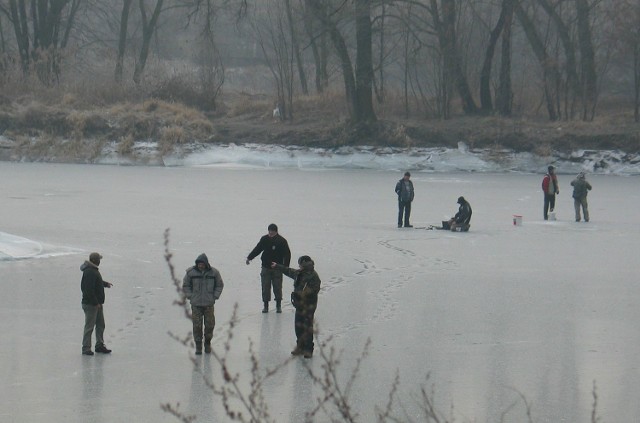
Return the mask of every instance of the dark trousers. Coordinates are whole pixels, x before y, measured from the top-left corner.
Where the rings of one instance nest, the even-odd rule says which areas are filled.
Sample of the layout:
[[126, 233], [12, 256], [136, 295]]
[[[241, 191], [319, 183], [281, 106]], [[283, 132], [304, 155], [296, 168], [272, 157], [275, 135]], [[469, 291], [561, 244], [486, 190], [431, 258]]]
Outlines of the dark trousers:
[[274, 296], [276, 301], [282, 301], [282, 290], [283, 276], [281, 270], [272, 269], [263, 267], [260, 274], [261, 278], [262, 292], [262, 298], [263, 302], [269, 302], [271, 299], [271, 290], [273, 289]]
[[404, 226], [409, 226], [410, 224], [411, 205], [411, 201], [400, 201], [399, 199], [398, 203], [399, 207], [398, 220], [398, 226], [403, 226], [403, 215], [404, 217]]
[[580, 209], [582, 208], [584, 216], [584, 220], [589, 223], [589, 215], [587, 197], [586, 195], [579, 198], [574, 198], [575, 219], [578, 223], [581, 219]]
[[316, 307], [316, 304], [305, 305], [301, 305], [296, 308], [295, 318], [294, 322], [296, 338], [297, 338], [297, 348], [303, 351], [313, 352], [314, 348], [313, 336], [314, 328], [313, 329], [314, 321], [314, 315]]
[[215, 324], [214, 306], [197, 306], [191, 305], [192, 313], [193, 337], [196, 344], [201, 344], [203, 339], [203, 320], [204, 322], [204, 338], [205, 344], [209, 344], [212, 340], [212, 336]]
[[543, 212], [544, 220], [548, 220], [548, 213], [549, 211], [553, 211], [555, 206], [555, 198], [556, 198], [555, 194], [549, 194], [545, 193], [544, 196], [544, 205]]
[[104, 344], [103, 336], [105, 328], [105, 323], [103, 311], [103, 307], [98, 307], [97, 305], [83, 304], [81, 305], [85, 315], [85, 322], [83, 334], [82, 351], [91, 351], [91, 345], [92, 335], [95, 327], [96, 335], [96, 347]]

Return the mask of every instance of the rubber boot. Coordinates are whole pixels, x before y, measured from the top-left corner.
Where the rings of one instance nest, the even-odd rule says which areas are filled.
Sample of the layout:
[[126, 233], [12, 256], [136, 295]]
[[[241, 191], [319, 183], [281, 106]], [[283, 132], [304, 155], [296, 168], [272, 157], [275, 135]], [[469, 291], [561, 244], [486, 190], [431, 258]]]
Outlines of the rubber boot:
[[282, 313], [281, 302], [281, 300], [277, 300], [276, 303], [276, 312], [278, 313]]
[[263, 313], [268, 313], [268, 302], [264, 302], [264, 306], [262, 312]]

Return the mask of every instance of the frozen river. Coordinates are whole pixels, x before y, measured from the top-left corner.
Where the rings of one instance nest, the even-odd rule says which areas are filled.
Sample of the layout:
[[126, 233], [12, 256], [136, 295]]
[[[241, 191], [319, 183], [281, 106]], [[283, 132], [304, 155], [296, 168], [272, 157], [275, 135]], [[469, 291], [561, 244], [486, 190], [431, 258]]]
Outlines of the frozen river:
[[[0, 422], [177, 422], [159, 408], [161, 403], [180, 403], [180, 409], [202, 421], [227, 421], [219, 401], [212, 396], [188, 357], [190, 352], [167, 333], [186, 335], [192, 327], [173, 302], [176, 297], [164, 258], [163, 232], [171, 228], [170, 250], [180, 279], [199, 253], [205, 252], [224, 277], [225, 289], [216, 307], [215, 349], [222, 348], [226, 325], [237, 302], [240, 321], [235, 333], [230, 365], [248, 381], [249, 338], [262, 366], [272, 367], [286, 360], [294, 344], [293, 309], [287, 301], [283, 314], [261, 314], [258, 259], [247, 267], [243, 261], [271, 222], [276, 222], [295, 256], [310, 255], [323, 282], [316, 319], [322, 340], [332, 337], [331, 345], [342, 352], [340, 377], [344, 383], [369, 338], [372, 343], [350, 398], [361, 423], [374, 421], [374, 406], [384, 407], [397, 371], [400, 381], [398, 415], [424, 422], [420, 415], [420, 385], [434, 391], [436, 407], [446, 416], [462, 422], [527, 422], [527, 403], [534, 422], [590, 422], [596, 384], [597, 414], [606, 422], [633, 422], [639, 418], [640, 372], [638, 367], [640, 304], [637, 257], [640, 244], [640, 193], [638, 177], [588, 176], [594, 190], [589, 195], [591, 223], [574, 223], [569, 175], [561, 175], [556, 222], [542, 221], [541, 174], [413, 173], [416, 195], [412, 216], [414, 226], [437, 224], [457, 210], [456, 198], [464, 194], [474, 209], [470, 233], [396, 228], [396, 200], [393, 190], [401, 172], [346, 170], [313, 171], [214, 167], [128, 167], [0, 163], [0, 280], [2, 285], [0, 371]], [[83, 314], [80, 305], [80, 265], [94, 249], [102, 253], [101, 275], [115, 286], [105, 294], [106, 340], [112, 355], [81, 356]], [[301, 422], [318, 394], [300, 358], [286, 365], [264, 388], [274, 422]], [[220, 376], [211, 356], [196, 359], [198, 369], [219, 382]], [[323, 361], [317, 356], [306, 362], [318, 372]], [[523, 215], [523, 226], [512, 226], [512, 215]], [[285, 299], [293, 284], [285, 277]]]

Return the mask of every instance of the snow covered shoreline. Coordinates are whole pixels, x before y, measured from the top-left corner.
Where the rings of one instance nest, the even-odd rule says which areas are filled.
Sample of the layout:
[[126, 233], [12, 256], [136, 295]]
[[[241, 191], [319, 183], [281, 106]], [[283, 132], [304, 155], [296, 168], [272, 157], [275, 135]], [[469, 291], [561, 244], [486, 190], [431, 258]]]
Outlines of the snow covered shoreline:
[[335, 148], [316, 148], [292, 145], [258, 144], [210, 144], [193, 142], [178, 145], [173, 152], [162, 156], [157, 141], [136, 141], [127, 155], [122, 155], [117, 141], [106, 142], [98, 152], [87, 143], [84, 148], [92, 153], [86, 158], [79, 153], [68, 157], [50, 152], [44, 157], [30, 157], [14, 150], [16, 143], [0, 135], [0, 160], [22, 162], [86, 163], [109, 165], [190, 167], [197, 166], [229, 166], [233, 167], [319, 169], [359, 169], [389, 171], [412, 171], [430, 173], [463, 172], [498, 173], [507, 172], [544, 173], [549, 164], [553, 164], [559, 174], [575, 174], [581, 172], [630, 176], [640, 174], [640, 152], [630, 153], [619, 150], [580, 149], [567, 153], [553, 151], [547, 157], [528, 152], [519, 152], [509, 149], [470, 149], [465, 142], [458, 142], [458, 148], [434, 147], [419, 147], [409, 148], [362, 146], [347, 146]]
[[330, 149], [293, 146], [250, 144], [229, 144], [217, 145], [193, 144], [184, 147], [182, 151], [157, 159], [157, 145], [153, 142], [135, 144], [134, 159], [118, 156], [114, 145], [105, 147], [97, 163], [117, 165], [134, 165], [143, 162], [150, 164], [169, 166], [237, 166], [263, 168], [335, 169], [361, 169], [391, 171], [446, 172], [469, 172], [498, 173], [503, 172], [544, 173], [549, 164], [556, 166], [558, 174], [573, 174], [583, 171], [590, 173], [625, 175], [640, 175], [640, 154], [611, 150], [577, 150], [567, 155], [556, 151], [549, 158], [529, 153], [518, 153], [511, 150], [471, 149], [464, 143], [460, 142], [457, 149], [445, 148], [400, 148], [359, 146]]

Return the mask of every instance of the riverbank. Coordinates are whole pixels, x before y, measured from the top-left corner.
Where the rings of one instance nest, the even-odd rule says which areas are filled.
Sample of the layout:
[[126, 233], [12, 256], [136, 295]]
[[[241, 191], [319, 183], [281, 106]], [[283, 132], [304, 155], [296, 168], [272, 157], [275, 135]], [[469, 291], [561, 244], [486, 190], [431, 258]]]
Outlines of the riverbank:
[[[513, 162], [530, 156], [534, 162], [565, 161], [582, 165], [593, 171], [610, 169], [612, 164], [637, 165], [640, 148], [640, 127], [628, 114], [604, 115], [593, 122], [568, 121], [550, 122], [544, 120], [489, 117], [455, 117], [449, 120], [404, 119], [382, 117], [375, 124], [356, 128], [347, 125], [339, 110], [316, 112], [306, 108], [289, 121], [281, 121], [261, 108], [231, 109], [208, 115], [180, 104], [148, 100], [139, 104], [117, 104], [106, 107], [79, 107], [72, 103], [54, 106], [37, 103], [5, 105], [0, 112], [0, 161], [71, 163], [101, 163], [137, 165], [178, 165], [182, 162], [206, 164], [206, 160], [193, 159], [198, 153], [215, 151], [219, 153], [230, 147], [237, 149], [226, 153], [227, 157], [242, 148], [259, 156], [262, 151], [295, 156], [303, 149], [323, 157], [366, 154], [385, 158], [391, 155], [404, 155], [404, 166], [437, 170], [430, 157], [439, 156], [438, 151], [456, 151], [476, 155], [489, 165], [464, 167], [464, 162], [453, 167], [458, 170], [530, 170], [531, 166], [514, 166]], [[222, 155], [212, 162], [220, 163]]]

